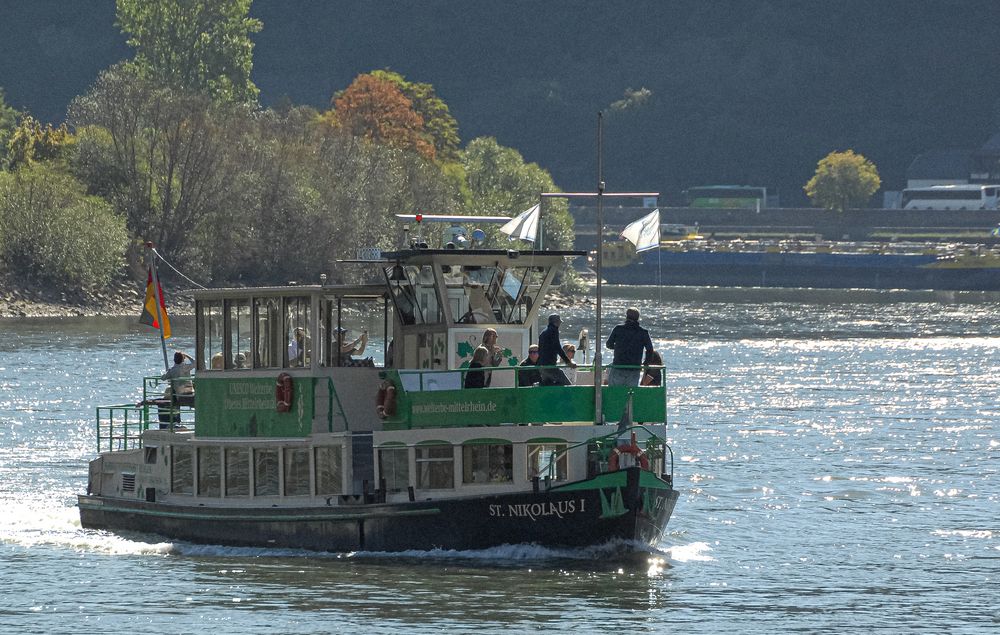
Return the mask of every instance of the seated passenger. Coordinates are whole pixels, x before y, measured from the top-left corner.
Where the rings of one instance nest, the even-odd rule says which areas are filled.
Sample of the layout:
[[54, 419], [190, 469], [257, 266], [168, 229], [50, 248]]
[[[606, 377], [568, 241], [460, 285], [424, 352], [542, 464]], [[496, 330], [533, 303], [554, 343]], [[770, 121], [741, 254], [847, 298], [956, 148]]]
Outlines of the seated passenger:
[[[662, 368], [652, 368], [646, 367], [641, 384], [643, 386], [662, 386]], [[662, 366], [663, 362], [660, 354], [654, 350], [650, 355], [649, 364], [652, 366]]]
[[210, 366], [211, 370], [224, 370], [224, 360], [222, 352], [218, 352], [212, 356]]
[[289, 366], [295, 366], [300, 367], [305, 364], [305, 356], [307, 351], [308, 345], [305, 338], [305, 329], [298, 327], [294, 329], [292, 338], [288, 345], [288, 356]]
[[353, 361], [352, 355], [361, 355], [365, 350], [368, 340], [368, 335], [366, 327], [362, 332], [361, 336], [349, 343], [344, 342], [347, 331], [344, 329], [338, 329], [337, 342], [339, 348], [340, 362], [341, 366], [351, 366]]
[[518, 371], [518, 386], [532, 386], [540, 384], [542, 380], [541, 374], [537, 367], [539, 354], [537, 345], [533, 344], [529, 346], [527, 358], [519, 365], [522, 369]]
[[490, 355], [489, 351], [485, 346], [480, 346], [475, 349], [469, 368], [470, 369], [465, 375], [463, 386], [465, 388], [484, 388], [490, 386], [491, 377], [487, 376], [485, 371], [471, 369], [480, 369], [484, 367], [486, 362]]
[[[573, 362], [575, 356], [576, 348], [575, 344], [568, 343], [563, 345], [563, 350], [570, 363]], [[575, 365], [562, 370], [571, 384], [576, 384], [577, 376], [577, 371]]]

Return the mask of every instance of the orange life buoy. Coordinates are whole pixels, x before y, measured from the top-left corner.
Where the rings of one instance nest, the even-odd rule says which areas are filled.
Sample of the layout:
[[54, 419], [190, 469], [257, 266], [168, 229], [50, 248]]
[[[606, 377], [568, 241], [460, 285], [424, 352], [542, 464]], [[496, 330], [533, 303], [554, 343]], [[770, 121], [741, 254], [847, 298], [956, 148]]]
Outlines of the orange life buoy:
[[390, 381], [386, 380], [380, 385], [377, 397], [376, 411], [379, 417], [384, 419], [396, 413], [396, 386]]
[[632, 455], [636, 463], [644, 470], [649, 470], [649, 462], [644, 452], [638, 447], [633, 437], [632, 444], [623, 446], [616, 446], [612, 451], [608, 460], [608, 471], [619, 471], [620, 459], [621, 455], [626, 454]]
[[290, 412], [293, 393], [293, 378], [287, 373], [280, 373], [277, 378], [275, 391], [276, 407], [276, 411], [280, 413]]

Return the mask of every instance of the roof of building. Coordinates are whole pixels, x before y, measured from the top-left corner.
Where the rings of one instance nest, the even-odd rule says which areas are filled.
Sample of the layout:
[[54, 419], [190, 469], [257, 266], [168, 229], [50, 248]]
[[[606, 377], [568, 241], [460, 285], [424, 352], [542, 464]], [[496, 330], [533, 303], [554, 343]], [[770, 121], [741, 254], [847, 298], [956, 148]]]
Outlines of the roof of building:
[[968, 179], [972, 166], [972, 152], [965, 149], [948, 149], [944, 150], [932, 150], [923, 153], [914, 158], [906, 172], [907, 180], [922, 179]]
[[995, 133], [974, 153], [977, 155], [990, 155], [995, 156], [1000, 155], [1000, 133]]

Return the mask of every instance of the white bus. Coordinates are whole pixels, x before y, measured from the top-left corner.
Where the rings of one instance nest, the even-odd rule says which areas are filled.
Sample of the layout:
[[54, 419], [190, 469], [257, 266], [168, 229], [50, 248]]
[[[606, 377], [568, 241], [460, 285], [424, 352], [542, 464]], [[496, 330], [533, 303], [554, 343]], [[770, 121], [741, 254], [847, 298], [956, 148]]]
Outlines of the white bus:
[[985, 209], [994, 210], [998, 209], [1000, 185], [941, 185], [926, 187], [905, 189], [902, 193], [902, 209], [923, 210], [980, 210]]

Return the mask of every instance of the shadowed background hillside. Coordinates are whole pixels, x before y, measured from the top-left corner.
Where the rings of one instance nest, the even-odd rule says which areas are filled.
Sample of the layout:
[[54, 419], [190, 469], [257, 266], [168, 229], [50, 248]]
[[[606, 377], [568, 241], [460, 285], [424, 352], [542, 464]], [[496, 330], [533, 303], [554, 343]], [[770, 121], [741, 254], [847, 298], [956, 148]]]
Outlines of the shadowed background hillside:
[[[906, 167], [916, 154], [932, 148], [975, 148], [999, 127], [1000, 87], [995, 74], [1000, 58], [997, 33], [1000, 2], [756, 2], [563, 2], [559, 3], [349, 2], [255, 0], [251, 13], [265, 23], [256, 40], [253, 76], [266, 106], [284, 100], [326, 108], [333, 92], [345, 88], [357, 74], [387, 66], [414, 80], [433, 84], [459, 123], [463, 140], [490, 134], [551, 171], [557, 184], [566, 189], [593, 188], [595, 113], [607, 111], [605, 166], [608, 187], [658, 189], [668, 195], [697, 184], [741, 182], [779, 188], [784, 204], [804, 203], [801, 187], [830, 150], [853, 148], [877, 164], [886, 189], [901, 189]], [[101, 70], [131, 54], [114, 23], [114, 1], [94, 2], [13, 1], [4, 3], [0, 31], [0, 83], [10, 104], [45, 121], [61, 122], [70, 99], [86, 91]]]

